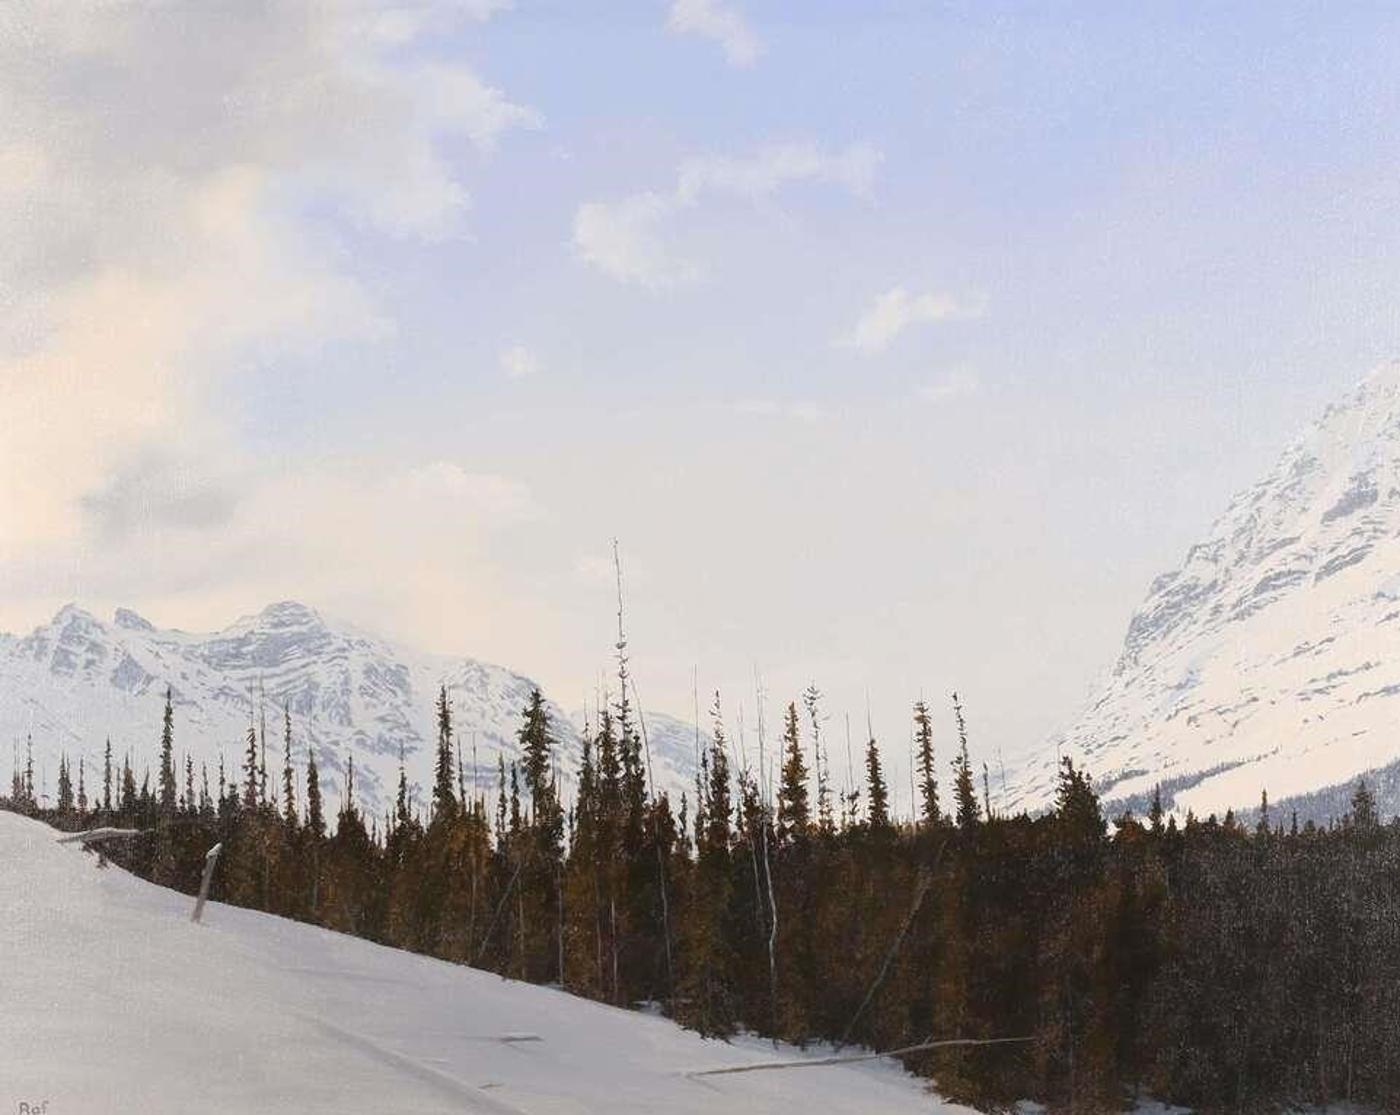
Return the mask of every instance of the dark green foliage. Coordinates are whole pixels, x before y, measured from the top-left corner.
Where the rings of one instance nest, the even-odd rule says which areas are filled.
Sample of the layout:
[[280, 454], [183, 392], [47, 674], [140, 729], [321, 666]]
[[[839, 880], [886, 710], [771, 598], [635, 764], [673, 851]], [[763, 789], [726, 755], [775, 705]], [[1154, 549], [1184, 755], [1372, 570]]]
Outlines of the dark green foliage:
[[795, 703], [789, 703], [785, 717], [783, 762], [778, 800], [777, 830], [780, 842], [787, 843], [807, 836], [810, 825], [808, 786], [808, 770], [802, 748]]
[[1374, 795], [1363, 779], [1359, 779], [1351, 801], [1350, 823], [1360, 830], [1368, 832], [1374, 830], [1379, 823]]
[[159, 792], [161, 814], [167, 818], [174, 815], [176, 808], [176, 783], [173, 753], [173, 718], [171, 689], [167, 686], [160, 744]]
[[258, 738], [254, 725], [250, 719], [246, 737], [246, 746], [244, 760], [244, 788], [242, 804], [245, 809], [251, 811], [256, 809], [260, 801], [259, 792]]
[[873, 736], [868, 740], [866, 758], [866, 780], [868, 807], [867, 823], [872, 831], [880, 831], [890, 828], [889, 802], [887, 786], [883, 774], [878, 746]]
[[981, 816], [968, 749], [968, 742], [964, 714], [958, 697], [955, 692], [952, 697], [959, 740], [959, 751], [953, 762], [954, 778], [955, 819], [959, 828], [966, 831], [979, 823]]
[[455, 817], [457, 805], [454, 788], [455, 778], [453, 765], [452, 724], [451, 708], [445, 685], [440, 690], [437, 707], [437, 720], [438, 736], [433, 797], [433, 821], [447, 823]]
[[65, 817], [74, 811], [74, 795], [66, 755], [60, 759], [57, 792], [57, 807], [60, 814]]
[[283, 777], [284, 819], [288, 827], [295, 829], [297, 822], [297, 815], [295, 797], [295, 777], [292, 762], [292, 728], [289, 710], [284, 707], [284, 760]]
[[922, 823], [930, 828], [938, 824], [941, 819], [934, 756], [932, 723], [927, 704], [921, 699], [914, 704], [915, 742], [919, 793]]

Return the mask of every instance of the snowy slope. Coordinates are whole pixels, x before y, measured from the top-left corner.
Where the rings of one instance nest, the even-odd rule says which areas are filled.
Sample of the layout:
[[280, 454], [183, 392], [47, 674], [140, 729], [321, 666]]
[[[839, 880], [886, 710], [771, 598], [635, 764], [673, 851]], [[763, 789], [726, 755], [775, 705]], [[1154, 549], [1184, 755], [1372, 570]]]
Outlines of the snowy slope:
[[94, 859], [37, 822], [0, 812], [0, 1026], [0, 1107], [9, 1111], [48, 1100], [50, 1112], [240, 1115], [250, 1112], [545, 1113], [825, 1113], [952, 1115], [969, 1109], [941, 1104], [899, 1068], [878, 1062], [690, 1079], [689, 1071], [803, 1055], [757, 1042], [728, 1044], [703, 1039], [659, 1018], [621, 1010], [262, 914], [210, 903], [201, 926], [189, 923], [190, 899], [111, 869], [99, 870]]
[[[400, 748], [421, 803], [432, 782], [435, 739], [434, 704], [439, 685], [447, 684], [469, 781], [474, 740], [483, 786], [494, 784], [498, 749], [508, 762], [515, 754], [520, 715], [534, 683], [520, 674], [483, 662], [417, 653], [344, 624], [333, 623], [302, 604], [282, 601], [209, 636], [159, 629], [129, 610], [119, 609], [108, 623], [71, 604], [25, 638], [0, 634], [0, 738], [18, 747], [32, 733], [36, 757], [36, 780], [54, 792], [59, 753], [83, 757], [94, 786], [108, 734], [118, 759], [129, 750], [139, 781], [145, 764], [155, 760], [165, 687], [173, 689], [177, 751], [207, 766], [213, 786], [221, 753], [233, 778], [244, 750], [244, 737], [260, 691], [266, 695], [269, 767], [279, 770], [282, 753], [281, 709], [285, 703], [292, 716], [298, 768], [304, 767], [306, 746], [313, 747], [332, 801], [338, 798], [348, 756], [354, 755], [357, 793], [371, 808], [382, 807], [394, 792]], [[647, 717], [659, 785], [677, 791], [690, 783], [693, 747], [691, 727], [652, 713]], [[566, 778], [577, 755], [576, 730], [560, 707], [551, 704]]]
[[[1202, 814], [1258, 805], [1262, 789], [1277, 803], [1337, 786], [1400, 760], [1400, 363], [1381, 367], [1286, 451], [1271, 474], [1235, 498], [1179, 569], [1159, 577], [1130, 623], [1122, 654], [1100, 693], [1058, 743], [1090, 770], [1105, 797], [1140, 806], [1159, 780], [1174, 796], [1177, 808]], [[1057, 747], [1050, 746], [1016, 780], [1018, 805], [1044, 806], [1052, 792]], [[1308, 800], [1336, 802], [1343, 795], [1323, 793]]]

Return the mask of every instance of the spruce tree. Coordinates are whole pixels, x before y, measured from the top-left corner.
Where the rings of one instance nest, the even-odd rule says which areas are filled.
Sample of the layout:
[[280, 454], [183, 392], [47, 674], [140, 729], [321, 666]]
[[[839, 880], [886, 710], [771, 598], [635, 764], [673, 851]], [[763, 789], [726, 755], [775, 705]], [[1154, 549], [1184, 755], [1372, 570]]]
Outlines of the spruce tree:
[[959, 828], [967, 830], [980, 822], [980, 812], [969, 755], [965, 721], [958, 695], [953, 693], [953, 703], [959, 739], [959, 752], [953, 763], [954, 775], [954, 794], [956, 806], [956, 821]]
[[283, 772], [284, 818], [288, 828], [295, 828], [297, 820], [295, 797], [295, 781], [292, 760], [292, 735], [289, 709], [284, 704], [284, 768]]
[[121, 799], [120, 804], [121, 812], [129, 818], [134, 815], [137, 807], [137, 788], [132, 768], [130, 764], [130, 755], [124, 755], [121, 785]]
[[339, 815], [342, 821], [347, 818], [353, 818], [357, 816], [354, 801], [354, 774], [353, 753], [347, 757], [345, 787], [345, 793], [341, 811]]
[[553, 759], [553, 746], [548, 717], [540, 690], [536, 687], [531, 693], [528, 703], [523, 712], [523, 722], [518, 734], [522, 757], [524, 778], [537, 818], [542, 807], [550, 808], [550, 781]]
[[83, 758], [80, 754], [77, 793], [77, 809], [80, 816], [86, 815], [88, 808], [88, 801], [85, 788], [85, 764]]
[[931, 718], [926, 703], [921, 699], [914, 704], [914, 720], [916, 731], [917, 757], [922, 816], [923, 825], [931, 828], [939, 823], [940, 819]]
[[506, 771], [502, 752], [498, 748], [498, 795], [496, 811], [496, 845], [498, 851], [505, 851], [507, 846], [507, 838], [508, 832], [506, 824], [507, 818]]
[[264, 806], [268, 805], [268, 774], [266, 758], [266, 715], [260, 679], [259, 688], [259, 758], [258, 781], [258, 800], [260, 805]]
[[788, 703], [783, 739], [784, 755], [778, 799], [777, 830], [780, 840], [786, 843], [806, 836], [810, 825], [808, 790], [808, 771], [802, 749], [795, 703]]
[[821, 729], [821, 719], [819, 712], [820, 692], [813, 682], [804, 692], [803, 701], [811, 729], [817, 781], [817, 825], [824, 834], [832, 834], [836, 828], [830, 788], [830, 767]]
[[58, 812], [62, 815], [67, 815], [73, 811], [74, 801], [72, 784], [69, 772], [68, 761], [66, 755], [60, 758], [58, 778], [57, 803]]
[[165, 700], [160, 746], [159, 803], [162, 816], [167, 819], [175, 814], [177, 793], [173, 751], [173, 725], [172, 692], [168, 685]]
[[440, 689], [437, 705], [438, 740], [433, 800], [434, 812], [433, 821], [447, 822], [455, 815], [456, 809], [454, 782], [452, 739], [452, 722], [451, 707], [444, 684]]
[[326, 831], [314, 748], [308, 741], [307, 750], [307, 766], [306, 785], [307, 807], [307, 830], [316, 842], [324, 837]]
[[871, 830], [884, 830], [890, 827], [888, 792], [882, 769], [878, 746], [872, 735], [867, 744], [866, 762], [868, 809], [868, 823]]
[[1379, 824], [1379, 820], [1375, 797], [1364, 779], [1358, 779], [1351, 801], [1350, 819], [1353, 826], [1362, 831], [1374, 830]]
[[244, 784], [243, 805], [250, 812], [255, 811], [259, 803], [258, 739], [255, 726], [250, 716], [246, 739], [246, 746], [244, 762]]
[[523, 827], [523, 819], [521, 804], [518, 763], [513, 760], [509, 767], [510, 790], [509, 831], [513, 839], [518, 837]]
[[103, 786], [102, 808], [104, 813], [110, 815], [112, 811], [113, 772], [111, 742], [109, 735], [106, 739], [104, 753]]
[[399, 759], [398, 786], [393, 821], [395, 830], [407, 829], [411, 821], [409, 806], [408, 788], [404, 760], [404, 747], [400, 743]]
[[1056, 818], [1069, 846], [1096, 846], [1106, 834], [1106, 824], [1102, 815], [1098, 799], [1087, 776], [1075, 768], [1069, 755], [1062, 757], [1056, 793]]

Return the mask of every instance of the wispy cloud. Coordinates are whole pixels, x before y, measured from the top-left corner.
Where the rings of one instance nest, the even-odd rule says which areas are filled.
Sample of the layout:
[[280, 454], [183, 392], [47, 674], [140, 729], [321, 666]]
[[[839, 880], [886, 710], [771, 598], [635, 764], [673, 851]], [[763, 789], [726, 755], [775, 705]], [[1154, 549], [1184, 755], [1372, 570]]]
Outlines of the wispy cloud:
[[674, 0], [670, 8], [668, 24], [673, 33], [692, 34], [713, 40], [722, 46], [727, 60], [734, 67], [751, 67], [764, 51], [762, 46], [739, 9], [720, 0]]
[[616, 201], [590, 201], [579, 206], [574, 220], [573, 241], [580, 258], [615, 280], [656, 288], [672, 286], [693, 280], [701, 274], [698, 265], [678, 254], [667, 239], [668, 226], [681, 214], [713, 198], [730, 198], [753, 203], [772, 197], [790, 184], [805, 181], [828, 183], [861, 198], [870, 193], [881, 156], [877, 148], [862, 142], [829, 152], [812, 143], [791, 143], [771, 146], [742, 157], [715, 155], [690, 158], [679, 166], [675, 186], [667, 192], [640, 192]]
[[951, 369], [916, 389], [916, 396], [925, 402], [939, 403], [969, 396], [977, 393], [980, 388], [980, 379], [975, 370], [966, 366]]
[[614, 280], [655, 288], [674, 286], [695, 279], [699, 272], [695, 265], [679, 257], [664, 239], [664, 225], [676, 208], [675, 199], [652, 193], [640, 193], [616, 202], [586, 202], [579, 206], [574, 219], [573, 240], [575, 250], [584, 261]]
[[895, 286], [879, 295], [860, 317], [852, 331], [838, 340], [839, 344], [872, 354], [884, 351], [901, 334], [915, 325], [978, 317], [986, 310], [982, 300], [968, 300], [950, 294], [933, 292], [914, 294], [902, 286]]
[[806, 424], [814, 424], [823, 420], [828, 416], [828, 412], [818, 404], [810, 400], [788, 401], [781, 401], [770, 399], [746, 399], [733, 404], [733, 410], [740, 415], [791, 419]]

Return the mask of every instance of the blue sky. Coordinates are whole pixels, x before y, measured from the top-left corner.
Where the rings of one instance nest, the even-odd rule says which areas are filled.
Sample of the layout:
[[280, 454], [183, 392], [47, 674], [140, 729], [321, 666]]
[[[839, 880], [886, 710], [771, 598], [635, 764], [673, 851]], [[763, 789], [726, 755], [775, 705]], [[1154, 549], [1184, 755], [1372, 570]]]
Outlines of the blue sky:
[[687, 714], [692, 680], [748, 701], [756, 665], [776, 702], [814, 679], [862, 723], [868, 692], [880, 734], [901, 746], [909, 700], [962, 688], [980, 747], [1014, 756], [1063, 723], [1112, 659], [1144, 588], [1330, 399], [1400, 348], [1397, 15], [1366, 5], [1181, 6], [768, 3], [720, 0], [593, 5], [467, 0], [441, 6], [270, 4], [261, 12], [24, 6], [0, 23], [0, 90], [16, 108], [0, 126], [0, 285], [11, 313], [0, 343], [0, 387], [12, 425], [0, 586], [0, 628], [24, 629], [67, 600], [136, 607], [161, 624], [213, 628], [276, 597], [293, 596], [422, 646], [496, 659], [537, 675], [568, 705], [590, 697], [610, 643], [609, 539], [622, 538], [639, 675], [650, 703]]

